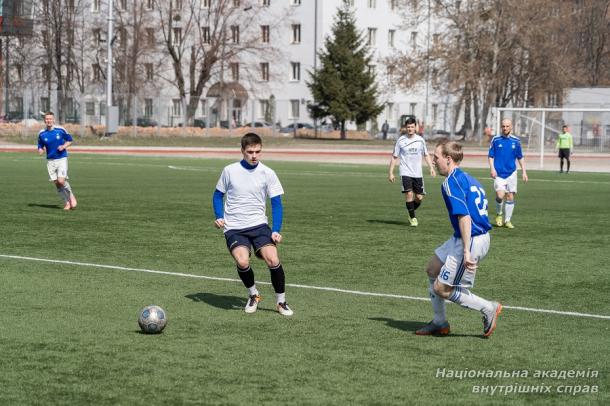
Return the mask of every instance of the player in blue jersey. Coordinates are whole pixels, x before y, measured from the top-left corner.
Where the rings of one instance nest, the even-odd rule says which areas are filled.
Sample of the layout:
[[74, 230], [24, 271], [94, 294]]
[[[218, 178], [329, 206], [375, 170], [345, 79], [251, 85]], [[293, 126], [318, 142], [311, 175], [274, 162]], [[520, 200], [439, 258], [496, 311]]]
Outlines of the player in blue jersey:
[[451, 329], [446, 318], [445, 298], [466, 308], [480, 311], [483, 316], [483, 335], [488, 338], [495, 329], [498, 316], [502, 310], [502, 305], [474, 295], [470, 290], [474, 285], [475, 274], [478, 266], [487, 253], [490, 245], [490, 237], [488, 232], [491, 228], [487, 215], [488, 202], [484, 190], [478, 181], [458, 167], [463, 158], [462, 146], [457, 142], [444, 140], [436, 146], [433, 157], [434, 164], [441, 175], [446, 177], [441, 189], [443, 198], [448, 211], [450, 221], [454, 231], [453, 236], [435, 250], [435, 254], [429, 261], [426, 271], [429, 278], [429, 291], [435, 318], [423, 327], [416, 331], [416, 335], [448, 335]]
[[46, 152], [47, 164], [47, 168], [50, 181], [54, 182], [58, 194], [64, 202], [64, 210], [68, 210], [76, 208], [77, 202], [68, 180], [68, 154], [67, 150], [73, 141], [72, 137], [63, 127], [55, 126], [55, 120], [53, 112], [47, 112], [44, 116], [45, 128], [39, 132], [38, 141], [38, 153], [41, 155]]
[[[251, 247], [254, 247], [255, 254], [266, 262], [270, 272], [272, 285], [276, 294], [276, 310], [284, 316], [290, 316], [294, 313], [285, 300], [285, 273], [279, 258], [276, 245], [283, 241], [280, 232], [283, 219], [283, 208], [281, 198], [284, 191], [276, 173], [260, 161], [262, 146], [262, 139], [256, 133], [246, 133], [241, 140], [241, 148], [243, 159], [224, 168], [217, 183], [213, 198], [213, 206], [215, 214], [215, 227], [223, 229], [227, 246], [236, 263], [238, 274], [250, 294], [244, 309], [246, 313], [254, 313], [261, 299], [255, 283], [254, 274], [250, 264]], [[270, 198], [272, 213], [272, 228], [269, 227], [266, 212], [266, 198]]]
[[491, 174], [491, 178], [494, 179], [494, 188], [496, 192], [496, 213], [495, 224], [499, 227], [504, 226], [510, 229], [515, 228], [511, 221], [515, 205], [515, 195], [517, 192], [517, 170], [515, 162], [517, 161], [522, 171], [522, 178], [525, 183], [528, 179], [520, 139], [512, 134], [512, 122], [508, 118], [501, 121], [502, 135], [496, 135], [491, 141], [489, 149], [488, 157]]

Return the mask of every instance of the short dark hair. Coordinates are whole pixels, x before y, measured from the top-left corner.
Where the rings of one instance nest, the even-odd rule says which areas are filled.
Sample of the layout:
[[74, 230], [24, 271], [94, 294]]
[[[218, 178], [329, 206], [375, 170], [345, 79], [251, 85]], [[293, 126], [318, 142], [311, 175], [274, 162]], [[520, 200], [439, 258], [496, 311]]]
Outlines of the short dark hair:
[[564, 128], [568, 128], [568, 125], [564, 124], [562, 127], [562, 130]]
[[409, 124], [417, 124], [416, 119], [413, 117], [409, 117], [405, 120], [404, 124], [405, 126]]
[[441, 141], [437, 144], [437, 147], [440, 146], [442, 155], [445, 156], [451, 157], [454, 162], [458, 164], [463, 160], [463, 156], [462, 145], [455, 141], [445, 139]]
[[54, 116], [54, 113], [52, 111], [48, 111], [44, 113], [44, 115], [45, 117], [49, 115]]
[[257, 134], [252, 132], [249, 132], [244, 135], [241, 140], [241, 146], [242, 150], [245, 150], [248, 146], [255, 145], [262, 145], [262, 141], [261, 137]]

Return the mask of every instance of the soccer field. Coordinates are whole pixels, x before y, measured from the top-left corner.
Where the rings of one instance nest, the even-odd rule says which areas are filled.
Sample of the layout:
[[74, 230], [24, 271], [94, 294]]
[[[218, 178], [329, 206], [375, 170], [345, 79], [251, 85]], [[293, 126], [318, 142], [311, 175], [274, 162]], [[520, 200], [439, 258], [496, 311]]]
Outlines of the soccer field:
[[[263, 301], [254, 315], [243, 313], [246, 296], [221, 233], [213, 226], [212, 193], [225, 160], [72, 155], [70, 161], [71, 184], [80, 204], [75, 211], [64, 212], [54, 188], [47, 180], [44, 160], [32, 154], [0, 153], [3, 219], [0, 258], [2, 296], [0, 404], [147, 405], [234, 405], [255, 404], [274, 405], [543, 404], [609, 404], [610, 260], [610, 174], [529, 172], [530, 183], [520, 182], [514, 217], [515, 230], [493, 228], [491, 250], [478, 271], [474, 293], [505, 304], [495, 334], [483, 340], [480, 314], [449, 303], [447, 312], [453, 333], [447, 337], [419, 337], [413, 332], [432, 318], [424, 269], [435, 248], [452, 233], [440, 192], [441, 178], [425, 178], [428, 195], [418, 212], [419, 228], [409, 228], [400, 185], [387, 183], [387, 166], [270, 162], [285, 187], [281, 256], [286, 272], [288, 301], [296, 315], [285, 319], [275, 311], [275, 299], [263, 261], [252, 262]], [[161, 335], [141, 335], [137, 322], [138, 311], [147, 304], [158, 304], [168, 312], [169, 324]], [[481, 180], [492, 201], [492, 183], [486, 170], [467, 170]]]

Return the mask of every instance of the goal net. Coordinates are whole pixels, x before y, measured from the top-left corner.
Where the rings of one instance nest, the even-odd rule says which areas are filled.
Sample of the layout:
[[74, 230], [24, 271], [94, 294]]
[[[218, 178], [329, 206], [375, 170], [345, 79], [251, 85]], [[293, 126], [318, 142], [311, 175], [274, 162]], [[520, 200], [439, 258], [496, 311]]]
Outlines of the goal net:
[[562, 132], [562, 125], [568, 125], [568, 131], [573, 135], [574, 153], [610, 153], [610, 109], [573, 109], [551, 108], [514, 108], [504, 107], [495, 109], [495, 133], [500, 134], [500, 124], [503, 119], [510, 119], [513, 124], [513, 134], [521, 138], [523, 151], [529, 156], [539, 156], [539, 169], [544, 169], [545, 159], [551, 159], [555, 157], [555, 148], [558, 136]]

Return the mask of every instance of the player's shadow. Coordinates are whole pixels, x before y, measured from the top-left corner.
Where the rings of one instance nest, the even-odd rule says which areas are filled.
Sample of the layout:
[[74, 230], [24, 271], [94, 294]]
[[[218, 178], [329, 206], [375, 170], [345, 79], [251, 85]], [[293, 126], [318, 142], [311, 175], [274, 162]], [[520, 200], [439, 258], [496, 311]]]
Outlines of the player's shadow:
[[206, 293], [202, 292], [198, 293], [185, 295], [185, 297], [190, 299], [196, 302], [202, 302], [217, 308], [228, 310], [239, 309], [245, 307], [245, 299], [234, 296], [222, 295], [218, 295], [211, 293]]
[[[369, 320], [384, 322], [387, 326], [398, 329], [404, 331], [415, 333], [415, 331], [424, 326], [428, 323], [423, 322], [404, 320], [399, 320], [382, 317], [370, 317]], [[481, 335], [471, 334], [459, 334], [451, 333], [446, 336], [436, 336], [434, 337], [447, 338], [467, 337], [480, 338], [486, 338]]]
[[389, 220], [377, 219], [367, 219], [366, 221], [369, 223], [373, 223], [391, 225], [396, 225], [403, 226], [408, 224], [408, 222], [406, 221]]
[[[211, 293], [199, 292], [201, 293], [189, 294], [184, 296], [196, 302], [202, 302], [217, 308], [227, 310], [237, 310], [235, 309], [243, 310], [246, 304], [246, 299], [240, 297], [224, 295], [218, 295]], [[270, 309], [263, 307], [259, 304], [258, 311], [275, 311], [274, 309]]]
[[28, 207], [36, 207], [50, 209], [62, 209], [64, 208], [59, 205], [43, 204], [30, 203], [29, 205], [28, 203]]

